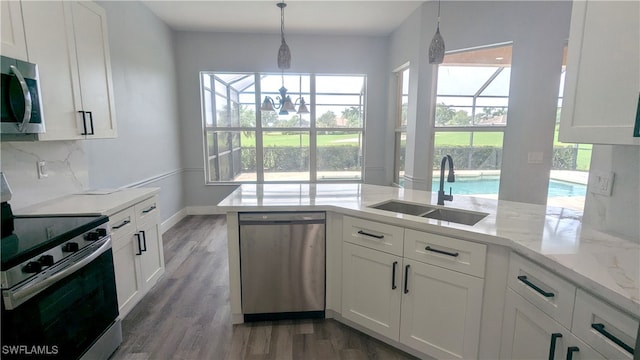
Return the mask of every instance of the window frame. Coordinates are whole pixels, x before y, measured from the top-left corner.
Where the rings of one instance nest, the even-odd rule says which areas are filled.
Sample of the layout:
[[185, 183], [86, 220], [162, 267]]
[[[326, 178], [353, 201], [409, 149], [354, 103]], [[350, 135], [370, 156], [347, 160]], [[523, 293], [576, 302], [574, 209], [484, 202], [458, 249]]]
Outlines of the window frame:
[[[401, 165], [406, 166], [406, 146], [405, 149], [405, 163], [402, 165], [401, 158], [402, 138], [404, 133], [405, 140], [406, 142], [407, 125], [403, 124], [402, 111], [404, 98], [407, 97], [407, 108], [408, 106], [409, 90], [408, 86], [410, 73], [410, 63], [407, 62], [394, 70], [394, 74], [396, 79], [396, 95], [396, 106], [394, 128], [394, 151], [393, 174], [392, 184], [397, 187], [402, 187], [401, 182], [400, 173]], [[404, 91], [405, 79], [407, 83], [407, 92], [405, 95]], [[406, 80], [405, 77], [405, 71], [406, 73]]]
[[[367, 74], [286, 73], [285, 76], [308, 76], [310, 81], [309, 100], [308, 106], [310, 111], [308, 127], [267, 127], [262, 125], [262, 112], [260, 108], [263, 96], [268, 95], [274, 98], [273, 91], [262, 93], [261, 88], [261, 79], [265, 76], [281, 76], [281, 73], [261, 72], [233, 72], [201, 71], [199, 75], [201, 95], [201, 111], [203, 138], [203, 150], [205, 185], [236, 185], [245, 183], [254, 184], [303, 183], [363, 183], [365, 171], [365, 140], [367, 92]], [[265, 180], [263, 135], [271, 131], [282, 132], [300, 132], [309, 135], [309, 180]], [[317, 140], [324, 132], [346, 132], [359, 134], [359, 147], [358, 162], [360, 166], [359, 178], [355, 179], [342, 178], [330, 179], [318, 179], [318, 147]], [[211, 161], [215, 160], [214, 166], [215, 176], [220, 179], [220, 154], [217, 145], [217, 136], [213, 136], [213, 144], [208, 143], [208, 133], [229, 132], [232, 158], [235, 150], [241, 151], [242, 143], [236, 150], [233, 146], [232, 136], [234, 132], [240, 133], [249, 131], [254, 133], [256, 157], [255, 161], [256, 169], [256, 180], [236, 181], [232, 180], [212, 180]], [[232, 83], [246, 78], [246, 77], [227, 83], [215, 75], [230, 74], [254, 76], [254, 101], [250, 103], [241, 101], [241, 91], [238, 92], [238, 110], [243, 105], [253, 106], [256, 118], [254, 127], [242, 126], [238, 118], [238, 126], [234, 126], [230, 118], [227, 122], [229, 126], [217, 126], [217, 112], [215, 80], [226, 85], [227, 98], [227, 116], [231, 116], [230, 106], [231, 101], [230, 92]], [[361, 121], [358, 127], [317, 127], [316, 101], [317, 95], [358, 95], [360, 100], [357, 105], [361, 112]], [[316, 78], [323, 76], [350, 76], [363, 78], [363, 85], [359, 93], [316, 93]], [[205, 100], [206, 95], [211, 97], [212, 118], [211, 125], [207, 124], [207, 112]], [[208, 75], [210, 79], [210, 86], [205, 86], [204, 75]], [[208, 152], [212, 144], [215, 150], [213, 155]], [[357, 106], [349, 104], [337, 104], [339, 106]], [[332, 106], [336, 104], [319, 104], [322, 106]], [[240, 109], [236, 115], [240, 118]], [[289, 93], [292, 97], [297, 93]]]

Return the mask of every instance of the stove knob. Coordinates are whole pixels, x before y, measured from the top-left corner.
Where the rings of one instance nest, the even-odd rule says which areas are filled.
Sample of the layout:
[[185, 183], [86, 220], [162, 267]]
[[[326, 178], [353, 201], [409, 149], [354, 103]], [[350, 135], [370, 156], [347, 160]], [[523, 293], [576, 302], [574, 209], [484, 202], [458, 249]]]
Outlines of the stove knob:
[[67, 242], [69, 243], [65, 243], [62, 247], [62, 251], [65, 252], [75, 252], [79, 250], [79, 246], [78, 243], [74, 242]]
[[104, 228], [98, 228], [96, 231], [98, 235], [99, 238], [105, 237], [107, 234], [107, 230]]
[[38, 260], [39, 263], [43, 266], [52, 266], [54, 263], [54, 257], [51, 255], [42, 255]]
[[25, 273], [36, 273], [40, 272], [42, 268], [40, 263], [36, 261], [30, 261], [32, 262], [28, 262], [23, 268], [22, 271]]
[[84, 239], [88, 241], [94, 241], [98, 240], [99, 236], [98, 232], [96, 231], [93, 231], [89, 232], [84, 235]]

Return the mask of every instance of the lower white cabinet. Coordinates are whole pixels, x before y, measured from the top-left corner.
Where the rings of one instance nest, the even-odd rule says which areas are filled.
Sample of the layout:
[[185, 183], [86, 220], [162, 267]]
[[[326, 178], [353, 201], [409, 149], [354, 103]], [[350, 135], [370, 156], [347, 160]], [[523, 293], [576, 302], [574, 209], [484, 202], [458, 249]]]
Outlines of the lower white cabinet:
[[[343, 234], [342, 299], [342, 317], [388, 338], [435, 358], [447, 359], [458, 358], [470, 359], [477, 358], [478, 352], [483, 296], [484, 279], [447, 268], [457, 266], [455, 260], [466, 246], [472, 244], [465, 241], [446, 238], [453, 253], [445, 252], [440, 244], [436, 250], [441, 259], [432, 259], [432, 253], [414, 255], [415, 249], [406, 252], [407, 236], [412, 244], [433, 240], [433, 234], [404, 229], [404, 233], [393, 237], [398, 249], [405, 247], [405, 257], [398, 256], [393, 247], [383, 247], [389, 252], [380, 250], [376, 242], [370, 249], [350, 230]], [[375, 234], [391, 234], [397, 227], [376, 223], [376, 228], [369, 228], [365, 222], [358, 222], [362, 226], [356, 231]], [[485, 247], [481, 249], [473, 249], [471, 258], [484, 263]], [[406, 256], [415, 256], [427, 259], [422, 262]], [[433, 265], [428, 261], [438, 261], [445, 265]], [[484, 275], [483, 264], [476, 273]], [[437, 236], [437, 240], [445, 240], [443, 236]], [[428, 246], [416, 245], [416, 249]], [[352, 223], [345, 220], [345, 224]]]
[[398, 256], [356, 245], [349, 243], [343, 243], [343, 250], [342, 313], [343, 317], [394, 340], [398, 340], [400, 321], [401, 289], [401, 280], [402, 258]]
[[164, 260], [162, 242], [159, 227], [157, 196], [155, 196], [110, 216], [111, 233], [113, 245], [114, 268], [120, 316], [122, 319], [155, 284], [164, 272]]
[[510, 289], [507, 289], [500, 356], [503, 359], [597, 359], [604, 359], [606, 358], [577, 338], [572, 333], [546, 314]]
[[400, 342], [424, 353], [439, 359], [463, 358], [468, 359], [476, 358], [478, 351], [484, 282], [483, 279], [435, 266], [411, 260], [405, 258], [403, 272], [404, 277], [403, 284], [402, 311], [400, 333]]

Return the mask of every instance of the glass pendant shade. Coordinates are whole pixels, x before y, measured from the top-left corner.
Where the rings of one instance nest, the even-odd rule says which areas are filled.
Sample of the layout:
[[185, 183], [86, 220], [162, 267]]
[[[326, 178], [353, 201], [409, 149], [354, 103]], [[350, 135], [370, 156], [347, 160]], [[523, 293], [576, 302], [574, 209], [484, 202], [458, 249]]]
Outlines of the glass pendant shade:
[[306, 114], [310, 113], [306, 105], [304, 98], [300, 98], [300, 104], [298, 109], [297, 114]]
[[264, 100], [260, 109], [262, 111], [275, 111], [274, 104], [273, 106], [273, 102], [267, 95]]
[[277, 60], [278, 68], [281, 69], [289, 69], [291, 64], [291, 54], [288, 46], [283, 37], [282, 42], [282, 43], [279, 49], [278, 54]]
[[296, 111], [294, 106], [289, 96], [286, 96], [286, 97], [282, 106], [282, 109], [288, 112], [293, 111], [291, 112], [295, 112]]
[[429, 47], [428, 53], [429, 63], [432, 64], [442, 64], [444, 59], [445, 51], [445, 45], [444, 40], [440, 33], [439, 28], [439, 23], [436, 30], [436, 31]]

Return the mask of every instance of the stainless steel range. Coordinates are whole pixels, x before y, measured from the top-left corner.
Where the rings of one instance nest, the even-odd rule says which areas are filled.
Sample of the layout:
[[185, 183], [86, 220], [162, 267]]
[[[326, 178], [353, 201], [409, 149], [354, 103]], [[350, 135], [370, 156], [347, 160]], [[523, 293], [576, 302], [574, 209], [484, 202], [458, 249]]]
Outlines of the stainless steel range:
[[122, 341], [121, 326], [118, 316], [118, 309], [111, 243], [106, 216], [14, 216], [3, 192], [2, 207], [1, 271], [0, 276], [2, 293], [1, 348], [2, 359], [23, 358], [30, 356], [65, 359], [107, 359]]

